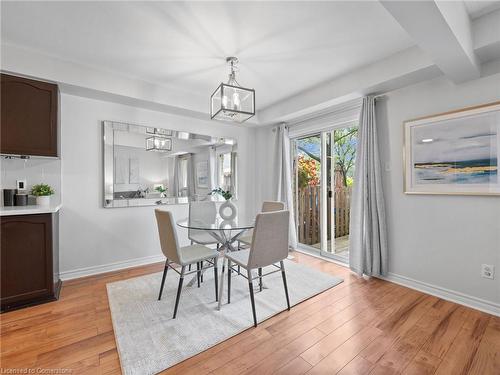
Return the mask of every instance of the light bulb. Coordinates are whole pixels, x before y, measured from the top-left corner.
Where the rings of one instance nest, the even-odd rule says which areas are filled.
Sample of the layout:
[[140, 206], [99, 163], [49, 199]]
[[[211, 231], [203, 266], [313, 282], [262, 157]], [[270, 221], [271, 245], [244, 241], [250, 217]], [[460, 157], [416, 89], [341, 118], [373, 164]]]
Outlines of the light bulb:
[[239, 94], [235, 91], [233, 94], [233, 104], [234, 110], [239, 110], [240, 108], [240, 99]]

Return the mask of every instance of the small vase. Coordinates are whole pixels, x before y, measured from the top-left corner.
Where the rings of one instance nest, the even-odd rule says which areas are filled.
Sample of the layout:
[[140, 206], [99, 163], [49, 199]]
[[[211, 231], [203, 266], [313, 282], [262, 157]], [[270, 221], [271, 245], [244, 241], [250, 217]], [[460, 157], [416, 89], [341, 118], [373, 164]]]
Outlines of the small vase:
[[39, 206], [49, 206], [50, 204], [50, 196], [37, 196], [36, 199], [36, 204]]
[[219, 213], [222, 218], [226, 221], [231, 221], [235, 219], [237, 214], [237, 208], [230, 200], [226, 200], [226, 201], [222, 203], [219, 209]]

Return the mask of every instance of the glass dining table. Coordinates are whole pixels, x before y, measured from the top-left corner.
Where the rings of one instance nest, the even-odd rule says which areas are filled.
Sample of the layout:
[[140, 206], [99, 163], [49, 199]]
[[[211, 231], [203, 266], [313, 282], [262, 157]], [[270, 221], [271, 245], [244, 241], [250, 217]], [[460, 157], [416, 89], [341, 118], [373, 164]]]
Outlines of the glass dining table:
[[218, 216], [211, 220], [191, 219], [189, 218], [177, 221], [177, 226], [191, 230], [207, 231], [220, 245], [219, 250], [223, 260], [219, 287], [218, 310], [221, 308], [222, 294], [223, 294], [224, 274], [227, 261], [224, 255], [227, 252], [237, 251], [239, 249], [233, 245], [246, 231], [254, 228], [255, 222], [255, 217], [250, 218], [240, 215], [233, 220], [225, 220]]

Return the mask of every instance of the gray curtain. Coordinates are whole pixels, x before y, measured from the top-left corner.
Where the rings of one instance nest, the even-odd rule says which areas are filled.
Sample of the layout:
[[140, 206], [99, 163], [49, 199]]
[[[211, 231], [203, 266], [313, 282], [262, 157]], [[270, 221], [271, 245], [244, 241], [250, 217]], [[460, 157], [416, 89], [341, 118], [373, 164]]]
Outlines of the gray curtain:
[[235, 198], [237, 196], [237, 153], [233, 151], [232, 153], [231, 151], [231, 192]]
[[380, 165], [375, 114], [375, 101], [373, 97], [364, 97], [359, 122], [358, 139], [355, 169], [355, 174], [351, 206], [349, 256], [350, 268], [359, 275], [364, 274], [369, 276], [386, 275], [388, 264], [387, 258], [388, 254], [384, 201], [381, 178], [381, 169]]
[[276, 196], [277, 201], [285, 202], [285, 207], [290, 211], [289, 240], [289, 245], [292, 249], [297, 247], [297, 240], [296, 227], [294, 215], [294, 208], [292, 186], [291, 154], [289, 133], [287, 125], [281, 124], [276, 130], [276, 158], [277, 166], [275, 177], [276, 178], [275, 185], [277, 187]]
[[195, 172], [194, 168], [195, 168], [193, 160], [193, 154], [190, 154], [186, 156], [187, 162], [187, 193], [189, 197], [194, 197], [195, 195]]
[[209, 148], [209, 187], [210, 191], [216, 188], [218, 183], [217, 179], [216, 168], [217, 170], [216, 150], [215, 146], [213, 146]]
[[175, 156], [174, 161], [174, 175], [173, 190], [172, 192], [174, 197], [179, 197], [179, 169], [179, 156]]

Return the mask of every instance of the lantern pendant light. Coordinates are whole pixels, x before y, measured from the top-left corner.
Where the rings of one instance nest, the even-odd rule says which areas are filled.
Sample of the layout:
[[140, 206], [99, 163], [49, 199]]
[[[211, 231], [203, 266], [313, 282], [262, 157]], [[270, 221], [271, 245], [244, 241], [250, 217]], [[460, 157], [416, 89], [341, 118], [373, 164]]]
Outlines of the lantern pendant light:
[[237, 122], [242, 123], [255, 115], [255, 90], [243, 87], [236, 81], [236, 75], [238, 59], [235, 57], [227, 57], [226, 60], [230, 67], [230, 71], [229, 78], [227, 83], [221, 83], [211, 96], [211, 119]]

